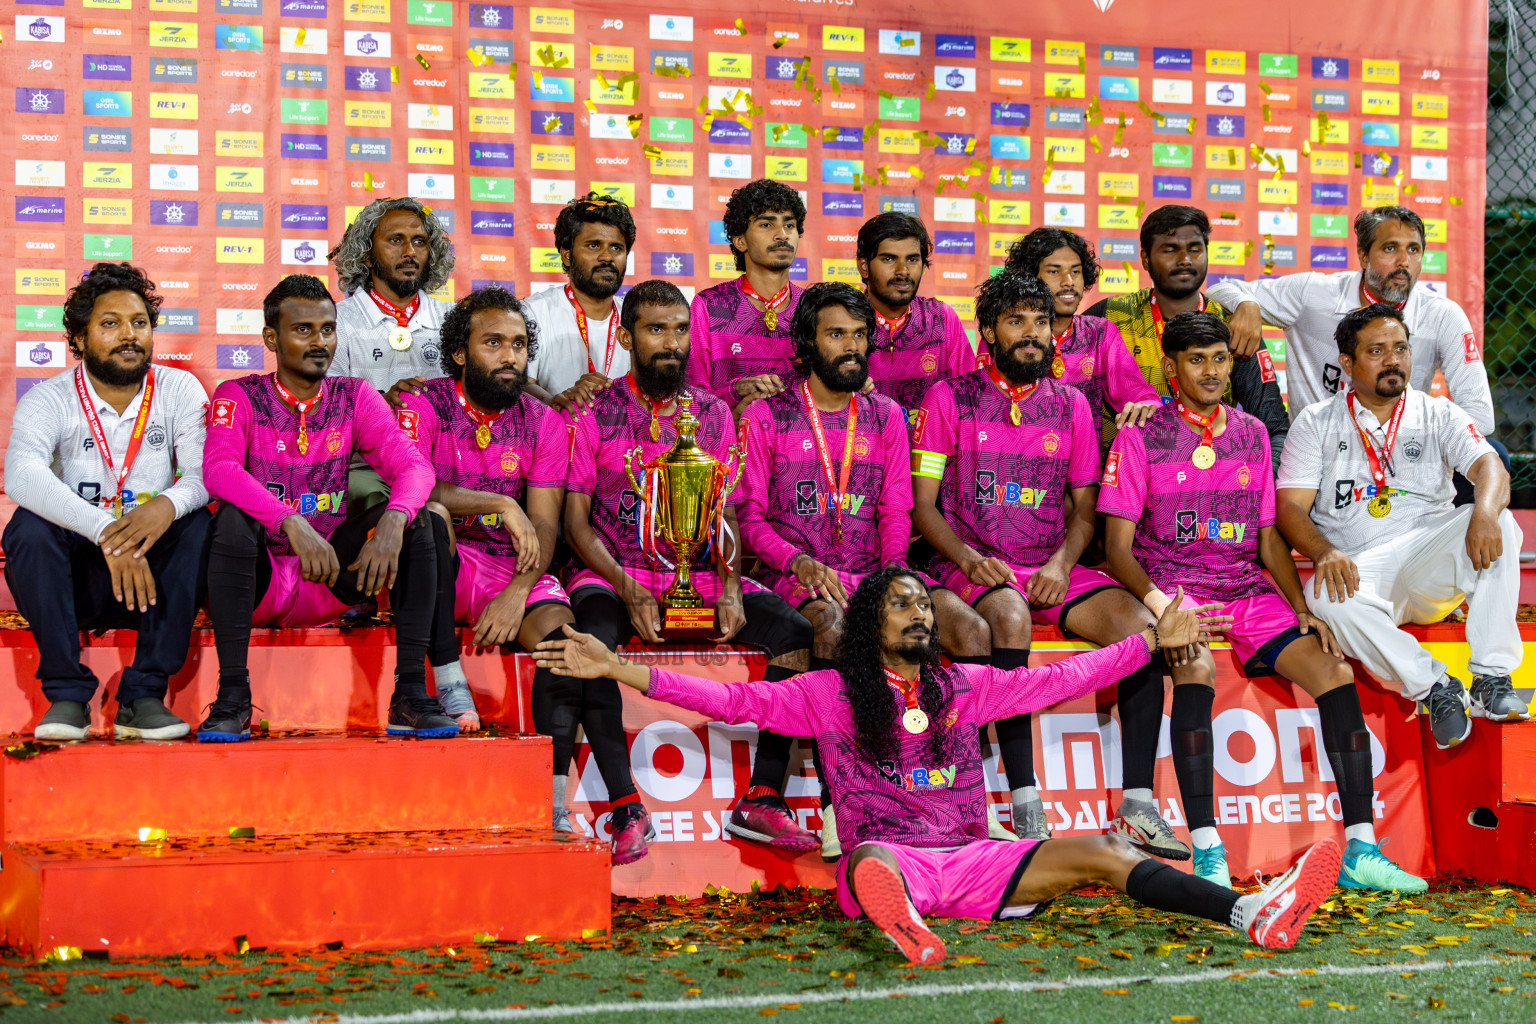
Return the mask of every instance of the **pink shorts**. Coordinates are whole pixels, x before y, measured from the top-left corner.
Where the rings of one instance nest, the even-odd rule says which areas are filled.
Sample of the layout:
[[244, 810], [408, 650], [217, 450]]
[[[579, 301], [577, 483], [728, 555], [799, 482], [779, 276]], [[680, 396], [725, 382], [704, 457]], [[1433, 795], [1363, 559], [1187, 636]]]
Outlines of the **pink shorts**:
[[[625, 566], [624, 571], [634, 578], [654, 596], [659, 597], [671, 584], [675, 576], [674, 570], [655, 570]], [[718, 574], [713, 568], [708, 568], [701, 570], [695, 570], [690, 579], [707, 604], [714, 604], [720, 596], [721, 588]], [[581, 569], [567, 581], [566, 592], [573, 593], [585, 586], [596, 586], [613, 591], [613, 587], [597, 573], [589, 569]], [[742, 577], [741, 582], [743, 595], [759, 592], [769, 592], [767, 588], [753, 580]]]
[[297, 555], [269, 555], [272, 565], [271, 582], [254, 611], [252, 621], [254, 627], [299, 628], [323, 625], [333, 621], [351, 607], [337, 599], [326, 584], [303, 580], [301, 561]]
[[[1301, 637], [1297, 615], [1284, 598], [1273, 590], [1255, 596], [1224, 603], [1218, 614], [1231, 615], [1234, 621], [1225, 631], [1225, 637], [1229, 642], [1246, 676], [1255, 677], [1274, 674], [1274, 661], [1288, 645]], [[1205, 595], [1192, 597], [1186, 591], [1186, 604], [1219, 602], [1219, 597]]]
[[[774, 572], [767, 574], [769, 588], [788, 603], [793, 609], [800, 610], [812, 597], [792, 573], [782, 573]], [[854, 592], [868, 574], [847, 572], [834, 570], [839, 580], [850, 595]], [[934, 586], [933, 581], [922, 572], [910, 570], [918, 577], [924, 581], [925, 585]]]
[[[1021, 839], [1017, 841], [980, 840], [954, 850], [929, 850], [883, 843], [861, 845], [877, 845], [894, 856], [910, 898], [919, 915], [990, 920], [1028, 917], [1036, 911], [1037, 905], [1010, 907], [1006, 903], [1040, 845], [1037, 841]], [[851, 850], [847, 850], [836, 870], [839, 906], [850, 919], [862, 916], [862, 911], [849, 888], [847, 874]]]
[[[1062, 617], [1076, 603], [1103, 589], [1120, 587], [1118, 581], [1103, 571], [1074, 564], [1070, 569], [1067, 589], [1062, 601], [1050, 607], [1040, 608], [1031, 605], [1031, 618], [1034, 623], [1060, 627]], [[973, 607], [986, 595], [998, 588], [972, 583], [961, 568], [957, 566], [939, 579], [939, 584], [955, 593]], [[1026, 582], [1040, 567], [1010, 566], [1016, 574], [1017, 582], [1004, 585], [1027, 597]]]
[[[455, 599], [455, 622], [472, 626], [478, 620], [488, 604], [503, 591], [516, 573], [515, 559], [486, 553], [461, 542], [455, 547], [458, 564]], [[569, 596], [554, 576], [546, 573], [535, 582], [524, 606], [529, 609], [546, 602], [556, 602], [569, 606]]]

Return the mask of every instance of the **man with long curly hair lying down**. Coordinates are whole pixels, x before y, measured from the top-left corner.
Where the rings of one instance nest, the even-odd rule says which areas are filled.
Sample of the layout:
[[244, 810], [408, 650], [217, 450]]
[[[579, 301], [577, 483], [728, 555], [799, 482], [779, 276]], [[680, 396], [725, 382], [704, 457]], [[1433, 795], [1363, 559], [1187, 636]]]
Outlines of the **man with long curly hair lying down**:
[[1122, 677], [1165, 648], [1176, 649], [1217, 635], [1232, 618], [1208, 614], [1218, 605], [1183, 608], [1181, 590], [1155, 625], [1112, 645], [1042, 667], [1005, 671], [977, 664], [941, 666], [930, 596], [921, 579], [908, 568], [890, 567], [868, 574], [849, 599], [836, 669], [815, 671], [781, 682], [725, 684], [629, 663], [589, 635], [565, 627], [568, 639], [543, 641], [533, 653], [537, 663], [559, 674], [591, 678], [608, 676], [658, 700], [733, 723], [753, 722], [788, 735], [814, 736], [835, 783], [833, 800], [846, 851], [838, 872], [840, 906], [849, 917], [867, 916], [913, 963], [932, 964], [945, 957], [945, 944], [925, 926], [921, 915], [1001, 919], [1027, 917], [1061, 894], [1091, 883], [1107, 884], [1154, 908], [1195, 915], [1240, 929], [1263, 948], [1289, 948], [1337, 876], [1341, 851], [1326, 837], [1260, 892], [1243, 896], [1148, 858], [1117, 837], [1105, 835], [1019, 842], [988, 840], [978, 724], [1072, 700]]

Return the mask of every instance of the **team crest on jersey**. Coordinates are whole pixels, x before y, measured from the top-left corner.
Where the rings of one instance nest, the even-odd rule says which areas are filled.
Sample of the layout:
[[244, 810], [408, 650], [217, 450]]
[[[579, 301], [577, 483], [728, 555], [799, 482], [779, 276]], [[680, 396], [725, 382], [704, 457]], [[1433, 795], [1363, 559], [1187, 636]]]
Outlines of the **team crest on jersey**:
[[221, 398], [212, 401], [209, 412], [209, 427], [216, 427], [234, 428], [234, 417], [237, 405], [233, 399]]
[[420, 413], [415, 410], [401, 408], [396, 410], [396, 414], [398, 425], [413, 442], [420, 442], [419, 433]]
[[500, 468], [507, 476], [512, 476], [517, 473], [519, 462], [519, 455], [514, 449], [504, 452], [500, 462]]
[[1053, 431], [1046, 434], [1042, 440], [1042, 446], [1047, 455], [1054, 455], [1058, 450], [1060, 446], [1060, 435]]
[[1251, 478], [1250, 470], [1245, 462], [1239, 469], [1236, 475], [1240, 487], [1247, 489]]
[[926, 374], [932, 374], [936, 372], [938, 365], [937, 356], [931, 352], [927, 352], [922, 356], [921, 363], [921, 369]]
[[854, 446], [854, 451], [857, 458], [862, 459], [868, 459], [870, 452], [870, 443], [868, 435], [856, 435]]
[[1078, 366], [1078, 372], [1084, 377], [1091, 377], [1093, 373], [1095, 362], [1093, 356], [1088, 356], [1079, 361]]
[[341, 433], [337, 431], [333, 431], [327, 436], [326, 445], [327, 454], [334, 456], [341, 448], [343, 439]]

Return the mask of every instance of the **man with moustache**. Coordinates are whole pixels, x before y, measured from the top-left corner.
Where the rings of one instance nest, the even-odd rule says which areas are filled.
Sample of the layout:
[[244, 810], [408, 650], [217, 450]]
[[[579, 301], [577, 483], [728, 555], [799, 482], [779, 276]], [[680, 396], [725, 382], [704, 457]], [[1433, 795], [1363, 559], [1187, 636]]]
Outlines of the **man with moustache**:
[[569, 280], [565, 285], [536, 292], [522, 301], [526, 316], [538, 325], [539, 346], [528, 367], [529, 393], [559, 411], [585, 411], [594, 394], [628, 373], [630, 356], [617, 342], [619, 318], [615, 296], [623, 284], [629, 255], [636, 239], [636, 227], [629, 206], [609, 196], [591, 192], [566, 204], [556, 217], [553, 238]]
[[877, 215], [864, 223], [857, 236], [857, 265], [876, 318], [869, 340], [869, 377], [876, 391], [894, 401], [910, 416], [919, 406], [928, 388], [937, 380], [952, 379], [975, 369], [975, 353], [954, 310], [941, 300], [917, 295], [926, 268], [931, 264], [932, 243], [923, 222], [910, 214], [892, 211]]
[[[1517, 625], [1522, 534], [1507, 506], [1510, 476], [1468, 413], [1447, 398], [1432, 396], [1409, 383], [1419, 376], [1405, 311], [1388, 302], [1346, 312], [1336, 330], [1336, 356], [1348, 387], [1300, 412], [1278, 477], [1279, 528], [1302, 555], [1313, 560], [1316, 571], [1305, 598], [1313, 614], [1329, 624], [1345, 653], [1358, 659], [1377, 678], [1398, 684], [1403, 697], [1423, 703], [1437, 745], [1444, 750], [1470, 735], [1470, 716], [1505, 722], [1528, 719], [1528, 708], [1514, 694], [1510, 676], [1522, 661], [1523, 647]], [[1439, 622], [1465, 600], [1471, 695], [1401, 624]], [[1452, 473], [1462, 473], [1474, 488], [1474, 503], [1453, 507]]]
[[[1102, 317], [1077, 313], [1085, 292], [1097, 283], [1100, 268], [1092, 247], [1081, 235], [1057, 228], [1039, 227], [1012, 244], [1006, 260], [1005, 272], [1039, 278], [1052, 291], [1055, 302], [1051, 331], [1055, 354], [1051, 362], [1051, 375], [1063, 383], [1078, 388], [1088, 401], [1091, 420], [1097, 424], [1111, 417], [1116, 429], [1127, 424], [1139, 426], [1160, 404], [1158, 397], [1133, 360], [1117, 327]], [[1107, 436], [1101, 446], [1108, 447]]]
[[[452, 514], [457, 543], [446, 573], [441, 572], [436, 635], [451, 634], [456, 621], [473, 626], [476, 647], [504, 647], [514, 642], [529, 651], [541, 640], [562, 637], [561, 626], [575, 621], [568, 594], [548, 569], [556, 544], [569, 456], [569, 439], [564, 418], [526, 393], [528, 363], [538, 356], [543, 341], [524, 304], [496, 286], [474, 292], [456, 304], [442, 324], [442, 356], [447, 377], [429, 381], [420, 394], [407, 396], [397, 419], [436, 471], [432, 499]], [[533, 680], [532, 707], [536, 730], [553, 738], [553, 828], [573, 831], [566, 808], [567, 781], [578, 729], [583, 725], [612, 802], [637, 800], [622, 723], [616, 716], [586, 713], [583, 684], [537, 669]], [[524, 507], [538, 534], [537, 552], [517, 551], [499, 524], [514, 505]], [[614, 828], [612, 855], [615, 865], [629, 864], [647, 854], [642, 830]], [[439, 700], [466, 732], [479, 728], [472, 701], [459, 712], [439, 688]]]
[[[646, 644], [661, 644], [662, 617], [657, 600], [673, 579], [676, 554], [660, 534], [645, 528], [653, 511], [631, 485], [624, 464], [635, 447], [642, 466], [668, 451], [677, 438], [676, 420], [687, 398], [699, 448], [724, 463], [737, 432], [729, 407], [709, 392], [687, 384], [690, 359], [690, 309], [681, 292], [671, 282], [652, 280], [635, 285], [623, 300], [618, 341], [631, 355], [631, 373], [595, 396], [587, 412], [575, 418], [564, 515], [565, 536], [579, 560], [567, 580], [578, 628], [615, 647], [637, 635]], [[693, 581], [707, 605], [715, 607], [719, 634], [712, 640], [756, 646], [768, 654], [765, 681], [782, 681], [809, 667], [812, 626], [778, 595], [741, 575], [736, 509], [743, 496], [737, 488], [724, 512], [724, 533], [693, 553]], [[816, 851], [817, 837], [800, 827], [782, 797], [793, 737], [760, 731], [750, 787], [724, 827], [736, 836], [797, 853]], [[619, 720], [622, 708], [616, 685], [593, 682], [586, 687], [583, 707]], [[613, 829], [634, 828], [643, 839], [651, 830], [648, 815], [636, 798], [615, 808]]]
[[[1371, 737], [1363, 718], [1353, 676], [1326, 624], [1309, 611], [1288, 543], [1275, 526], [1275, 490], [1266, 432], [1254, 418], [1221, 403], [1231, 360], [1226, 323], [1213, 314], [1189, 311], [1169, 319], [1163, 338], [1164, 374], [1175, 394], [1142, 428], [1119, 433], [1106, 460], [1098, 508], [1107, 517], [1106, 544], [1110, 571], [1157, 616], [1164, 612], [1172, 592], [1219, 604], [1232, 623], [1224, 632], [1247, 676], [1274, 674], [1300, 687], [1315, 699], [1323, 748], [1336, 780], [1346, 841], [1337, 883], [1345, 887], [1423, 893], [1428, 885], [1384, 856], [1374, 831]], [[1208, 647], [1195, 647], [1195, 657], [1174, 665], [1170, 733], [1174, 764], [1194, 847], [1194, 873], [1219, 885], [1231, 885], [1215, 814], [1212, 711], [1217, 672]]]
[[[438, 557], [447, 558], [446, 533], [424, 509], [434, 485], [432, 469], [398, 428], [386, 400], [361, 378], [326, 376], [336, 347], [336, 308], [323, 282], [307, 274], [284, 277], [263, 299], [264, 343], [276, 356], [276, 372], [225, 381], [216, 389], [207, 415], [206, 478], [209, 494], [224, 502], [214, 520], [208, 563], [209, 609], [219, 663], [218, 694], [197, 733], [203, 742], [237, 742], [251, 739], [252, 694], [247, 652], [253, 626], [290, 628], [325, 624], [366, 598], [389, 590], [396, 645], [395, 683], [386, 728], [388, 735], [433, 738], [457, 736], [458, 726], [426, 692], [426, 657], [436, 599]], [[347, 467], [356, 452], [390, 485], [388, 502], [360, 510], [348, 505]]]
[[888, 567], [869, 574], [851, 596], [837, 668], [804, 674], [783, 685], [750, 682], [726, 684], [632, 664], [592, 636], [568, 629], [566, 639], [541, 643], [534, 659], [562, 676], [615, 679], [649, 697], [729, 723], [755, 722], [813, 735], [838, 781], [833, 797], [851, 849], [837, 873], [839, 907], [850, 918], [866, 917], [914, 964], [935, 966], [947, 956], [946, 943], [923, 922], [923, 916], [1001, 920], [1030, 918], [1053, 898], [1091, 882], [1106, 884], [1155, 909], [1190, 914], [1233, 928], [1264, 948], [1291, 948], [1312, 911], [1328, 895], [1340, 861], [1337, 843], [1325, 837], [1264, 889], [1246, 896], [1149, 860], [1114, 837], [1078, 837], [1047, 842], [998, 842], [985, 839], [985, 780], [976, 726], [998, 717], [1029, 712], [1090, 693], [1108, 678], [1134, 671], [1162, 648], [1198, 642], [1229, 619], [1199, 619], [1210, 607], [1181, 609], [1175, 601], [1158, 623], [1112, 646], [1038, 668], [1007, 673], [985, 666], [943, 665], [935, 639], [935, 622], [926, 584], [910, 568]]
[[[762, 560], [765, 570], [760, 580], [810, 621], [814, 631], [810, 669], [832, 668], [848, 597], [868, 572], [905, 559], [910, 531], [911, 487], [906, 418], [899, 405], [881, 393], [861, 393], [868, 378], [869, 339], [878, 317], [865, 294], [843, 283], [818, 283], [803, 292], [791, 328], [801, 377], [792, 387], [747, 407], [741, 430], [749, 453], [741, 485], [740, 523], [745, 546]], [[823, 857], [831, 857], [835, 828], [828, 830], [829, 780], [822, 776]]]
[[[1143, 221], [1140, 231], [1140, 261], [1153, 286], [1134, 293], [1102, 299], [1087, 310], [1087, 315], [1105, 318], [1117, 327], [1148, 383], [1165, 403], [1172, 401], [1171, 385], [1163, 373], [1161, 342], [1165, 322], [1179, 313], [1191, 310], [1206, 311], [1225, 318], [1229, 310], [1201, 292], [1207, 274], [1210, 225], [1207, 215], [1199, 208], [1169, 204], [1155, 210]], [[1277, 466], [1290, 420], [1278, 388], [1277, 377], [1268, 351], [1260, 344], [1250, 354], [1238, 349], [1224, 400], [1259, 419], [1268, 431], [1273, 459]], [[1106, 423], [1106, 442], [1114, 433]]]
[[39, 659], [36, 676], [50, 705], [33, 731], [38, 740], [86, 739], [98, 680], [80, 660], [79, 631], [127, 627], [138, 631], [134, 657], [118, 684], [112, 734], [120, 738], [170, 739], [186, 735], [190, 726], [164, 706], [169, 680], [186, 662], [194, 618], [202, 599], [209, 523], [202, 472], [206, 392], [192, 373], [152, 363], [154, 327], [162, 300], [144, 271], [128, 264], [97, 263], [65, 297], [62, 314], [66, 341], [80, 366], [37, 383], [18, 400], [5, 460], [5, 491], [17, 505], [3, 536], [6, 580], [36, 642]]
[[690, 316], [692, 331], [689, 383], [725, 401], [737, 420], [750, 402], [784, 391], [792, 374], [793, 345], [789, 328], [802, 290], [788, 279], [806, 223], [806, 209], [798, 192], [778, 181], [761, 178], [733, 191], [724, 211], [723, 224], [741, 277], [698, 292], [693, 301]]
[[1495, 427], [1488, 379], [1470, 322], [1461, 307], [1443, 295], [1419, 285], [1425, 247], [1425, 226], [1418, 213], [1401, 206], [1381, 206], [1360, 211], [1354, 222], [1360, 271], [1306, 272], [1266, 277], [1249, 282], [1229, 278], [1209, 288], [1210, 297], [1232, 311], [1229, 322], [1236, 348], [1255, 346], [1263, 323], [1284, 329], [1287, 341], [1286, 362], [1288, 394], [1293, 422], [1309, 405], [1329, 399], [1348, 376], [1338, 363], [1335, 333], [1346, 314], [1382, 301], [1401, 311], [1412, 341], [1412, 387], [1427, 392], [1438, 370], [1443, 372], [1451, 397], [1485, 436]]
[[[1060, 627], [1065, 636], [1110, 645], [1148, 626], [1153, 617], [1106, 573], [1077, 564], [1093, 533], [1099, 475], [1098, 428], [1082, 392], [1051, 377], [1054, 296], [1038, 278], [1004, 274], [989, 279], [978, 291], [977, 323], [991, 358], [987, 366], [929, 389], [912, 431], [915, 524], [937, 551], [927, 573], [940, 584], [933, 597], [942, 624], [975, 608], [990, 628], [990, 665], [1006, 672], [1027, 666], [1033, 621]], [[1157, 856], [1180, 860], [1190, 857], [1159, 813], [1151, 792], [1162, 707], [1162, 674], [1152, 666], [1140, 666], [1119, 680], [1125, 793], [1113, 831]], [[1050, 828], [1035, 780], [1032, 723], [1027, 715], [996, 722], [1003, 763], [1010, 785], [1015, 829], [1025, 839], [1049, 839]]]

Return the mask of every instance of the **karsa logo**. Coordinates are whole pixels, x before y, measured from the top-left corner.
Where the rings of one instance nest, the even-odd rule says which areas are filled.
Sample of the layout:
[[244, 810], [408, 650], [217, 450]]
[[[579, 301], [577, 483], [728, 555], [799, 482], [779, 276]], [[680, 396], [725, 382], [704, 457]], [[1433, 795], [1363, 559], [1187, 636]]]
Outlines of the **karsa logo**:
[[1179, 543], [1188, 543], [1202, 541], [1225, 543], [1242, 543], [1249, 524], [1240, 522], [1225, 522], [1213, 516], [1202, 519], [1195, 510], [1179, 510], [1175, 517], [1176, 533], [1175, 540]]
[[18, 37], [29, 41], [59, 43], [64, 42], [64, 29], [65, 23], [63, 17], [37, 17], [30, 21], [24, 16], [16, 16], [16, 27]]
[[991, 470], [978, 470], [975, 475], [974, 503], [982, 505], [1038, 508], [1042, 506], [1047, 494], [1045, 489], [1026, 486], [1013, 481], [999, 481], [996, 472]]

